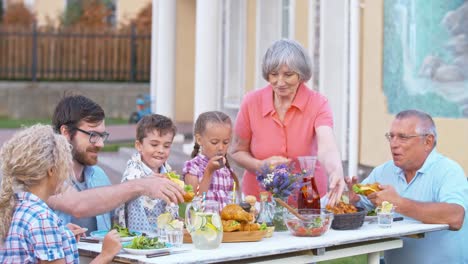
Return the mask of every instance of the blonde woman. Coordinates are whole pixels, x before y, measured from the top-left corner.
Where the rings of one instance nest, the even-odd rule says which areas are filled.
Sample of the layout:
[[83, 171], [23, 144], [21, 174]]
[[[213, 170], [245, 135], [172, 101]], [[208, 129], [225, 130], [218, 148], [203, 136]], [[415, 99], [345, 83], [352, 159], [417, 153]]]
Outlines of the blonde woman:
[[[1, 167], [3, 175], [0, 196], [0, 263], [79, 263], [79, 259], [76, 240], [74, 235], [45, 202], [51, 196], [62, 191], [64, 184], [68, 179], [72, 162], [71, 147], [64, 136], [54, 133], [52, 127], [47, 125], [35, 125], [16, 133], [9, 141], [4, 144], [0, 152]], [[115, 231], [110, 233], [105, 237], [102, 253], [93, 261], [97, 263], [110, 262], [121, 247], [118, 235]]]

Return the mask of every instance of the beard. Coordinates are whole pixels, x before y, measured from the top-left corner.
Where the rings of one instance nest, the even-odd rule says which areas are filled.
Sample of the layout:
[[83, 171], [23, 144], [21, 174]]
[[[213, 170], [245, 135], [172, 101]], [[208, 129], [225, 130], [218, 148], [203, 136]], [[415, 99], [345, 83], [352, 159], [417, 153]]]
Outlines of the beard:
[[72, 151], [73, 159], [82, 165], [89, 166], [96, 165], [98, 161], [97, 155], [95, 156], [91, 156], [87, 154], [91, 152], [97, 154], [100, 150], [102, 148], [91, 146], [86, 148], [84, 151], [80, 149], [76, 146], [75, 142], [72, 142], [73, 149]]

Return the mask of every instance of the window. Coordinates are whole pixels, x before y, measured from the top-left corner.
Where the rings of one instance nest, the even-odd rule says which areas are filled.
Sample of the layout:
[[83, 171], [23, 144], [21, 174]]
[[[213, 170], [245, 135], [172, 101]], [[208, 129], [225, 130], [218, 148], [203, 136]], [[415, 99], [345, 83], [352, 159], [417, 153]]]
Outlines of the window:
[[222, 51], [222, 57], [221, 61], [222, 67], [221, 71], [222, 81], [221, 85], [222, 87], [222, 107], [226, 109], [238, 109], [245, 89], [245, 58], [246, 10], [246, 0], [225, 0], [222, 5], [223, 11], [222, 20], [223, 18], [223, 30], [221, 43]]

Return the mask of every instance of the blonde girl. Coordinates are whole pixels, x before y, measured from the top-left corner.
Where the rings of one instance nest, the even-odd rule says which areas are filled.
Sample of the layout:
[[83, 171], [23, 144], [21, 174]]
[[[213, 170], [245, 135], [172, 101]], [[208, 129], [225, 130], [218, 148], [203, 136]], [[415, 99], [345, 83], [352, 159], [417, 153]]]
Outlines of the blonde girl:
[[[45, 203], [50, 196], [64, 191], [64, 182], [68, 181], [72, 162], [71, 147], [66, 138], [55, 133], [50, 125], [35, 125], [17, 133], [3, 145], [0, 153], [1, 167], [3, 175], [0, 196], [0, 263], [79, 263], [79, 259], [76, 241], [74, 234]], [[110, 234], [106, 238], [102, 253], [95, 259], [99, 262], [109, 262], [121, 247], [116, 234]]]

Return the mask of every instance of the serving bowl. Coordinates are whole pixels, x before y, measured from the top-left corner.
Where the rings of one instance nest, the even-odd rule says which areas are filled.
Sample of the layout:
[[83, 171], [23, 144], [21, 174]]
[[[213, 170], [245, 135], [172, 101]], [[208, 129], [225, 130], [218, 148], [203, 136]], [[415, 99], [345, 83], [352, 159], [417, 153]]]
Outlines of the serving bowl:
[[339, 214], [335, 214], [334, 217], [331, 227], [336, 230], [350, 230], [360, 228], [363, 224], [367, 211], [363, 208], [359, 207], [355, 207], [358, 211], [354, 213]]
[[292, 235], [296, 236], [305, 237], [314, 237], [321, 236], [327, 232], [330, 228], [333, 218], [333, 213], [330, 212], [324, 209], [302, 209], [299, 213], [302, 219], [300, 219], [296, 216], [288, 211], [285, 211], [283, 215], [285, 224]]

